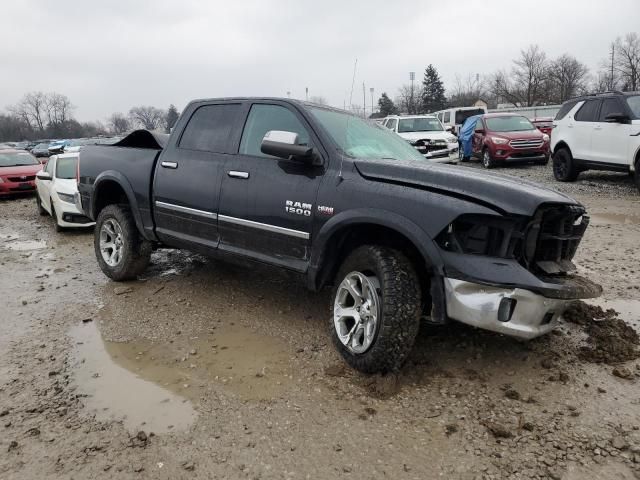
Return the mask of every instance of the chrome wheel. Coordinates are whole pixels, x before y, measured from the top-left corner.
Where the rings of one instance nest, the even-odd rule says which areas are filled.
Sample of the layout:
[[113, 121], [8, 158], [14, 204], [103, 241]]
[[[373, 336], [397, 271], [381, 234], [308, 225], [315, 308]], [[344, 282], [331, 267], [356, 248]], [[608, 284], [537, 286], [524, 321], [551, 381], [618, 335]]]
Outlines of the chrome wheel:
[[486, 168], [490, 168], [491, 164], [491, 160], [490, 155], [488, 150], [485, 150], [483, 153], [483, 166]]
[[100, 251], [103, 259], [107, 265], [114, 267], [118, 265], [122, 258], [124, 245], [122, 229], [120, 225], [115, 219], [112, 218], [105, 221], [102, 225], [100, 230], [99, 245]]
[[338, 287], [334, 301], [334, 326], [338, 337], [342, 343], [351, 352], [355, 354], [361, 354], [367, 351], [371, 346], [377, 333], [381, 316], [380, 307], [380, 283], [376, 276], [366, 276], [359, 272], [350, 272], [344, 279]]

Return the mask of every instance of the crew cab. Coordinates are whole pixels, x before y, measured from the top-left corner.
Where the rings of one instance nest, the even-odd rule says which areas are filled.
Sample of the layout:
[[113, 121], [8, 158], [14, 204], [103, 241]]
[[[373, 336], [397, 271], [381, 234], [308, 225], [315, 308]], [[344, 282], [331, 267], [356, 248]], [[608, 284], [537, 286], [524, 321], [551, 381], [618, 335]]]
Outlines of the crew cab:
[[483, 167], [488, 168], [493, 168], [501, 164], [519, 162], [535, 163], [544, 165], [548, 163], [550, 155], [549, 145], [550, 139], [549, 135], [543, 133], [538, 129], [525, 116], [509, 113], [491, 113], [482, 115], [477, 118], [472, 140], [472, 156], [480, 157]]
[[553, 153], [553, 170], [556, 180], [563, 182], [576, 181], [580, 172], [592, 169], [624, 172], [634, 176], [637, 187], [640, 191], [640, 92], [621, 92], [613, 91], [600, 94], [584, 96], [572, 99], [564, 103], [555, 118], [551, 146]]
[[589, 221], [584, 207], [568, 196], [519, 179], [480, 172], [471, 176], [456, 167], [430, 162], [404, 140], [380, 126], [340, 110], [290, 99], [264, 98], [229, 98], [192, 101], [184, 110], [169, 137], [138, 130], [111, 146], [87, 146], [80, 152], [77, 203], [86, 216], [96, 220], [94, 247], [100, 269], [114, 281], [131, 280], [144, 271], [154, 248], [182, 248], [225, 259], [266, 263], [296, 272], [312, 291], [333, 286], [328, 331], [341, 356], [353, 367], [364, 372], [384, 372], [398, 369], [411, 351], [422, 316], [439, 325], [454, 320], [527, 340], [551, 331], [571, 299], [599, 296], [601, 287], [576, 275], [572, 259]]
[[456, 137], [452, 134], [446, 131], [441, 122], [434, 115], [413, 115], [411, 116], [389, 116], [384, 119], [383, 125], [407, 141], [422, 154], [428, 159], [436, 162], [453, 163], [457, 163], [458, 159], [458, 142]]

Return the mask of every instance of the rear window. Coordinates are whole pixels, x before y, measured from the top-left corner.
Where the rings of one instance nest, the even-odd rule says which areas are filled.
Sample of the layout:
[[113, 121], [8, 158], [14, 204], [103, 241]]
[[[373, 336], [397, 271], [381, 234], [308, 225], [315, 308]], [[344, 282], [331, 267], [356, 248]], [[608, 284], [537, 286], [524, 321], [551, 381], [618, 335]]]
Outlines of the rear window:
[[63, 179], [76, 179], [76, 173], [77, 157], [70, 157], [62, 158], [58, 157], [56, 164], [56, 178]]
[[184, 131], [180, 140], [179, 147], [185, 149], [223, 153], [227, 152], [227, 145], [238, 114], [240, 110], [240, 104], [225, 104], [221, 105], [207, 105], [198, 108], [191, 117]]
[[[455, 113], [455, 121], [456, 125], [462, 125], [466, 119], [472, 116], [476, 115], [480, 115], [485, 113], [484, 109], [477, 108], [479, 109], [464, 110], [460, 110]], [[449, 120], [444, 120], [447, 121]]]
[[597, 116], [601, 100], [589, 100], [581, 107], [575, 115], [575, 120], [578, 121], [594, 122], [597, 121]]
[[579, 101], [568, 101], [563, 104], [558, 112], [555, 117], [555, 120], [560, 120], [564, 118], [571, 110], [577, 103]]
[[632, 111], [634, 116], [636, 119], [640, 118], [640, 95], [633, 95], [635, 96], [630, 96], [626, 98], [627, 103], [629, 107]]

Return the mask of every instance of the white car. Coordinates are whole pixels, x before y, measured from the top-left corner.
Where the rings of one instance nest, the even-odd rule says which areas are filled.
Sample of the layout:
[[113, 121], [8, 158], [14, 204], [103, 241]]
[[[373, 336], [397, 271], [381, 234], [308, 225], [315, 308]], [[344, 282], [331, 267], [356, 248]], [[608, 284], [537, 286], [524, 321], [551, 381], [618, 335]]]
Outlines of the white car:
[[45, 168], [36, 174], [36, 200], [38, 211], [40, 215], [50, 214], [56, 222], [56, 231], [60, 231], [65, 228], [82, 227], [89, 227], [95, 224], [78, 210], [74, 202], [74, 198], [77, 191], [76, 171], [79, 154], [79, 148], [69, 148], [67, 152], [50, 157]]
[[551, 147], [553, 158], [553, 170], [556, 180], [563, 182], [571, 182], [576, 180], [580, 172], [588, 170], [603, 170], [625, 172], [635, 176], [636, 185], [640, 190], [640, 94], [636, 92], [606, 92], [606, 93], [575, 98], [564, 103], [554, 120], [551, 138]]
[[383, 125], [406, 140], [428, 159], [435, 162], [452, 163], [457, 163], [459, 160], [458, 149], [458, 139], [453, 135], [445, 130], [441, 122], [434, 115], [415, 115], [411, 116], [389, 116], [384, 119]]

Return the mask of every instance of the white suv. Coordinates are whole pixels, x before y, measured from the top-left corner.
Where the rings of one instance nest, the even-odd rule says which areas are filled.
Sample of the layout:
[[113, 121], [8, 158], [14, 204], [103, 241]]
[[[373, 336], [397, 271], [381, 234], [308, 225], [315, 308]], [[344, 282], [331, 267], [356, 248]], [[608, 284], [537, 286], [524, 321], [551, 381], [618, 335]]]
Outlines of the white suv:
[[636, 184], [640, 190], [640, 92], [609, 92], [576, 98], [564, 103], [555, 118], [551, 138], [551, 147], [553, 154], [553, 172], [557, 181], [568, 182], [575, 181], [580, 172], [591, 169], [627, 172], [635, 176]]
[[412, 116], [390, 116], [385, 118], [382, 123], [385, 127], [391, 130], [406, 140], [426, 158], [435, 162], [453, 163], [457, 163], [459, 159], [458, 150], [458, 139], [452, 134], [447, 131], [435, 115], [414, 115]]

